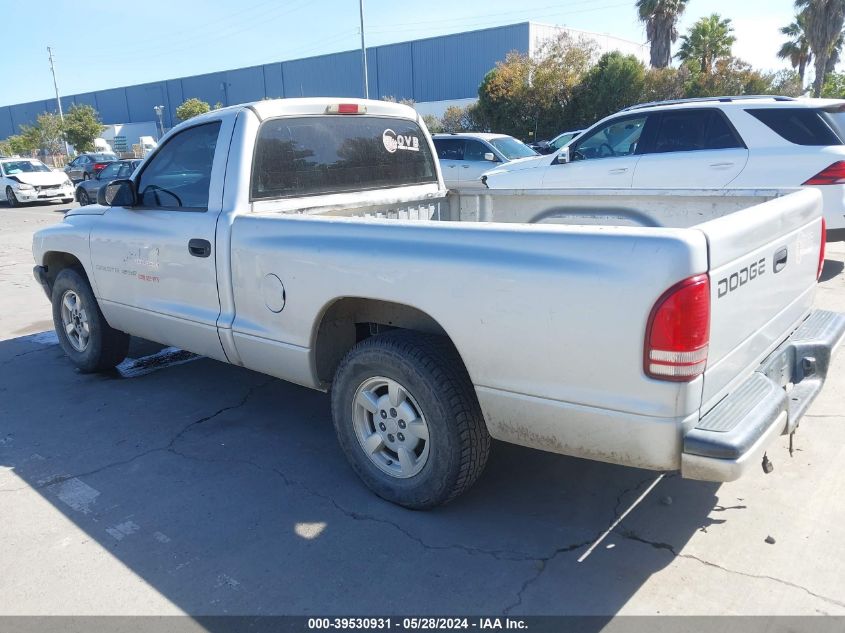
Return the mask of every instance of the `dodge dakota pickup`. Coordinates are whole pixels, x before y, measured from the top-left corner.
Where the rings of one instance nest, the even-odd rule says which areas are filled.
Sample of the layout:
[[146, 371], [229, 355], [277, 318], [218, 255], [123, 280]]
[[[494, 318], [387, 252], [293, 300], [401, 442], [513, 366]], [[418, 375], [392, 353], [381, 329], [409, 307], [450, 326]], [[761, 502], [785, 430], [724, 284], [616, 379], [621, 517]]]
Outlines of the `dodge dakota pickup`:
[[562, 454], [663, 471], [678, 470], [685, 477], [725, 482], [762, 463], [775, 437], [793, 433], [826, 378], [832, 353], [845, 334], [845, 316], [811, 309], [824, 254], [821, 195], [815, 190], [542, 190], [447, 192], [428, 132], [413, 108], [365, 100], [291, 99], [228, 107], [195, 117], [174, 128], [131, 177], [100, 188], [98, 204], [72, 209], [61, 223], [38, 231], [34, 238], [35, 275], [47, 292], [62, 349], [81, 372], [108, 370], [124, 359], [131, 334], [330, 393], [336, 436], [355, 473], [379, 496], [410, 508], [428, 508], [451, 500], [474, 484], [486, 463], [493, 438]]

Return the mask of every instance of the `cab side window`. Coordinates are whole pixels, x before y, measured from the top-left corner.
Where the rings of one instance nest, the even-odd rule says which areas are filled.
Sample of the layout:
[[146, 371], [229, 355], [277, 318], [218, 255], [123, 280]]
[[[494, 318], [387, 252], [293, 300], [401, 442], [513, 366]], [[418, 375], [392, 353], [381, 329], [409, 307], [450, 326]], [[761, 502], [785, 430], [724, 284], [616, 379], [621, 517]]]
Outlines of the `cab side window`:
[[464, 160], [465, 145], [465, 141], [461, 139], [434, 139], [435, 148], [439, 159], [444, 160]]
[[490, 151], [483, 143], [475, 140], [466, 140], [463, 159], [469, 161], [484, 161], [484, 154]]
[[647, 119], [647, 115], [612, 120], [598, 129], [590, 133], [575, 143], [570, 155], [572, 160], [584, 160], [628, 156], [634, 154]]
[[203, 211], [208, 209], [209, 191], [214, 154], [221, 123], [219, 121], [198, 125], [187, 129], [169, 139], [140, 174], [137, 187], [140, 206], [156, 208]]
[[719, 149], [739, 148], [743, 146], [721, 113], [714, 110], [680, 110], [661, 113], [659, 127], [651, 153], [683, 152]]

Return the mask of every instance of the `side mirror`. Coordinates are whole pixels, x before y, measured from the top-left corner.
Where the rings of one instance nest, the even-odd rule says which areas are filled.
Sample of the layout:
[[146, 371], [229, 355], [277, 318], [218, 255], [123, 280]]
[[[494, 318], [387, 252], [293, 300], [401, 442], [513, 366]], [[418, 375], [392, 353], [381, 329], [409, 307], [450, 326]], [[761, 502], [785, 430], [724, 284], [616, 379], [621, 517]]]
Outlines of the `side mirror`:
[[555, 161], [556, 164], [565, 164], [570, 162], [570, 156], [568, 147], [563, 147], [556, 156]]
[[497, 158], [493, 152], [486, 152], [483, 157], [485, 161], [493, 162], [497, 162]]
[[97, 194], [97, 203], [104, 206], [114, 206], [131, 207], [137, 205], [137, 197], [133, 181], [128, 179], [122, 179], [113, 181], [100, 188]]

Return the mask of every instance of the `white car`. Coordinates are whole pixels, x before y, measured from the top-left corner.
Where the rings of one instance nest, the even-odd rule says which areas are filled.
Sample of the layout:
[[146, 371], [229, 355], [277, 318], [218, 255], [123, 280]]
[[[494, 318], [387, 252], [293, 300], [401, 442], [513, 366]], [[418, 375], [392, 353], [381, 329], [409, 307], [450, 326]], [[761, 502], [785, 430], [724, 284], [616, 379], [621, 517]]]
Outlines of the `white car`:
[[554, 188], [758, 188], [815, 186], [822, 192], [829, 239], [842, 239], [845, 235], [845, 100], [779, 97], [717, 97], [645, 104], [629, 108], [600, 121], [554, 155], [521, 164], [504, 165], [485, 174], [486, 185], [492, 189]]
[[436, 134], [432, 136], [446, 186], [450, 189], [462, 188], [483, 187], [480, 177], [495, 164], [508, 163], [538, 156], [537, 152], [518, 140], [508, 135], [485, 133], [450, 133], [448, 134]]
[[55, 201], [60, 200], [66, 203], [72, 202], [74, 198], [74, 187], [68, 176], [64, 172], [52, 170], [47, 166], [37, 159], [24, 158], [0, 159], [0, 183], [5, 201], [12, 207], [25, 203], [41, 201]]

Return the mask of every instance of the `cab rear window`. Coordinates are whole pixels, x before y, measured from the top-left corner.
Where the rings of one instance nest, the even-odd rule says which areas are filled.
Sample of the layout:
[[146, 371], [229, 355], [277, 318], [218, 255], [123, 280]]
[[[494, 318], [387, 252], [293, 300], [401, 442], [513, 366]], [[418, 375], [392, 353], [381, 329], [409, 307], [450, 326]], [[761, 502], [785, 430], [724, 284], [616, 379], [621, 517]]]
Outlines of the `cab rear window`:
[[759, 120], [781, 137], [795, 144], [807, 146], [822, 146], [841, 145], [842, 141], [825, 119], [825, 113], [817, 109], [805, 108], [782, 108], [769, 108], [747, 109], [746, 111]]
[[335, 193], [431, 183], [437, 182], [434, 160], [421, 128], [412, 120], [387, 117], [369, 117], [345, 115], [313, 116], [271, 119], [262, 123], [257, 138], [251, 187], [251, 199], [267, 199]]

